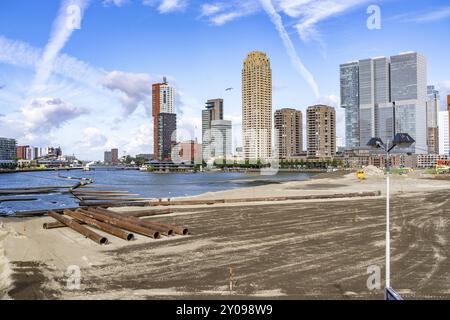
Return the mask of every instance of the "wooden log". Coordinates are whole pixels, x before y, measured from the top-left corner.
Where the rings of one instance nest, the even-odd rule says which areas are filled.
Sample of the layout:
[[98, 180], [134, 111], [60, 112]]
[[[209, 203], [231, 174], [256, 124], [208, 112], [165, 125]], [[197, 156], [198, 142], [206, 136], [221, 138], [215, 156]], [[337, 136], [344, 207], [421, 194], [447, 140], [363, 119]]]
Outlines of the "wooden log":
[[79, 223], [72, 219], [67, 218], [53, 211], [49, 211], [48, 214], [50, 216], [56, 220], [64, 224], [68, 227], [76, 231], [99, 244], [106, 244], [108, 243], [108, 239], [85, 227], [79, 224]]

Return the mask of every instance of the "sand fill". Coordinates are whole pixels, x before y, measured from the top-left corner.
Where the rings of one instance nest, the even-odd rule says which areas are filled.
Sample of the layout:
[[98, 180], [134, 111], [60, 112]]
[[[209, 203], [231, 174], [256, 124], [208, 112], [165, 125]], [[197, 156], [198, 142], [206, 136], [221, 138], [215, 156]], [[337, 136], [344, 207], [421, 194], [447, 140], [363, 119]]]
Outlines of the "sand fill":
[[0, 298], [1, 300], [10, 298], [7, 293], [11, 287], [12, 283], [11, 277], [12, 273], [8, 260], [5, 254], [5, 250], [3, 246], [4, 239], [8, 236], [9, 232], [5, 230], [2, 222], [0, 222]]

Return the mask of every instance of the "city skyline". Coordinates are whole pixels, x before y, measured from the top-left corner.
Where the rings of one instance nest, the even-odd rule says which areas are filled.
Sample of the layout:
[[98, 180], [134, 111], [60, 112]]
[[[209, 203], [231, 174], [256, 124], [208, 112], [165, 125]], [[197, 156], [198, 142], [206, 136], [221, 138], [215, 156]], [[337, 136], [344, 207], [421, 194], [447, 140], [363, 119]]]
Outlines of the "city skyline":
[[[444, 72], [450, 68], [445, 56], [449, 45], [440, 39], [439, 30], [448, 29], [449, 21], [445, 1], [430, 1], [425, 4], [408, 2], [408, 10], [404, 1], [374, 1], [382, 10], [381, 30], [369, 30], [366, 26], [368, 1], [343, 1], [344, 5], [329, 12], [325, 18], [318, 19], [309, 30], [303, 23], [307, 18], [298, 12], [314, 14], [308, 6], [294, 1], [290, 7], [286, 1], [244, 1], [246, 10], [239, 10], [239, 2], [231, 2], [226, 8], [214, 2], [174, 1], [184, 5], [169, 7], [165, 1], [144, 7], [141, 1], [89, 1], [73, 1], [84, 6], [80, 28], [68, 35], [62, 43], [56, 43], [57, 21], [60, 2], [35, 3], [27, 1], [2, 2], [0, 8], [0, 136], [17, 138], [20, 145], [59, 145], [69, 154], [75, 154], [84, 160], [101, 160], [104, 150], [116, 147], [130, 154], [150, 153], [153, 148], [151, 117], [151, 85], [166, 75], [175, 88], [180, 141], [201, 138], [201, 110], [206, 100], [221, 97], [227, 106], [226, 120], [233, 120], [233, 146], [241, 146], [241, 119], [240, 68], [247, 53], [256, 50], [264, 51], [270, 57], [273, 74], [273, 110], [288, 107], [305, 111], [306, 107], [320, 102], [335, 107], [337, 114], [337, 137], [345, 137], [344, 112], [339, 107], [339, 64], [364, 57], [389, 56], [405, 51], [416, 51], [426, 56], [428, 61], [428, 84], [437, 86], [441, 97], [440, 110], [444, 110], [444, 102], [450, 86], [449, 75]], [[53, 66], [49, 67], [38, 58], [44, 49], [57, 48]], [[241, 17], [227, 21], [236, 12], [242, 13]], [[414, 42], [404, 35], [415, 32]], [[127, 23], [115, 25], [116, 19], [123, 19]], [[282, 25], [277, 25], [280, 16]]]

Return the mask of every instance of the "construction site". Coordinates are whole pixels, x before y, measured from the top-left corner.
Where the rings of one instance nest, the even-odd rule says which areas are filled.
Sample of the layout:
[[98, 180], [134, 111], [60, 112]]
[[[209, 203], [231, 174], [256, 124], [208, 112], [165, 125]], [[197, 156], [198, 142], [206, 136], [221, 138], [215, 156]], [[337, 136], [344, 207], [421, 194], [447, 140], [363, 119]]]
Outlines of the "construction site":
[[[367, 167], [364, 180], [351, 173], [332, 173], [320, 175], [308, 181], [300, 181], [207, 193], [187, 198], [143, 199], [122, 191], [98, 187], [85, 181], [70, 191], [80, 200], [79, 208], [29, 212], [15, 217], [3, 218], [0, 227], [0, 293], [11, 299], [172, 299], [222, 298], [337, 299], [383, 299], [383, 286], [368, 289], [368, 268], [375, 266], [384, 271], [385, 235], [385, 179], [382, 170]], [[449, 212], [448, 201], [450, 195], [449, 180], [441, 176], [425, 175], [419, 172], [391, 176], [392, 250], [391, 283], [405, 299], [450, 299], [450, 265], [448, 259]], [[75, 288], [68, 285], [74, 266], [78, 269], [79, 286]]]

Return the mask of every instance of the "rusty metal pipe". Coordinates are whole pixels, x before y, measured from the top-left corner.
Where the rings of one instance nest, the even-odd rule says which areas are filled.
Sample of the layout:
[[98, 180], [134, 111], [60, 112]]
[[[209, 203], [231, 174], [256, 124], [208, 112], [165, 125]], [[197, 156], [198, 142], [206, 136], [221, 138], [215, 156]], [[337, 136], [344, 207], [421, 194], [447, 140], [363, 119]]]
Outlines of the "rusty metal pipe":
[[145, 217], [158, 215], [169, 214], [175, 212], [171, 209], [159, 209], [155, 210], [144, 210], [127, 212], [123, 213], [126, 214], [128, 216], [132, 216], [137, 218], [141, 217]]
[[160, 238], [160, 233], [156, 230], [136, 224], [135, 224], [123, 219], [119, 219], [96, 212], [80, 209], [76, 211], [78, 211], [89, 217], [111, 225], [143, 235], [156, 239]]
[[[48, 230], [53, 229], [59, 228], [63, 228], [67, 227], [66, 225], [57, 221], [55, 222], [53, 222], [43, 223], [43, 228]], [[84, 225], [86, 223], [79, 221], [77, 221], [80, 225]]]
[[162, 234], [168, 236], [173, 235], [174, 230], [172, 228], [165, 226], [158, 225], [148, 221], [145, 221], [135, 217], [126, 216], [107, 210], [99, 208], [91, 208], [90, 210], [113, 217], [117, 219], [124, 219], [132, 223], [133, 223], [159, 231]]
[[98, 229], [113, 235], [124, 240], [130, 241], [134, 239], [134, 235], [119, 228], [86, 216], [82, 213], [69, 210], [65, 210], [63, 213], [77, 220], [85, 223]]
[[81, 225], [77, 222], [74, 220], [72, 220], [50, 210], [47, 214], [59, 222], [63, 223], [64, 224], [68, 227], [78, 232], [88, 238], [100, 244], [106, 244], [108, 243], [108, 239], [85, 227]]
[[167, 224], [159, 222], [153, 221], [146, 221], [144, 222], [149, 222], [153, 224], [158, 225], [162, 227], [171, 228], [176, 234], [183, 235], [187, 235], [188, 233], [188, 228], [184, 227], [174, 226], [176, 225]]

